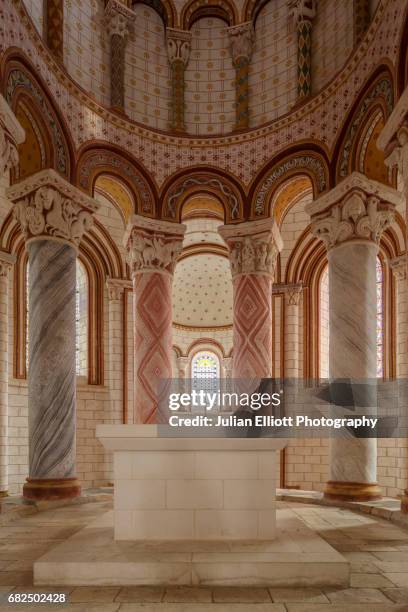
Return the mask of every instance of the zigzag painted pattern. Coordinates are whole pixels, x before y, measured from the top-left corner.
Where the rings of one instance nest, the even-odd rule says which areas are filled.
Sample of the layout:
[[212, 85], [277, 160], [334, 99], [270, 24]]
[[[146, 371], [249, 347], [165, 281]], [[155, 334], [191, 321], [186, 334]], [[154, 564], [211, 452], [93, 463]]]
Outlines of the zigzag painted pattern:
[[234, 344], [233, 369], [233, 378], [240, 379], [250, 379], [262, 377], [270, 377], [272, 372], [272, 280], [268, 276], [260, 275], [240, 275], [234, 281], [234, 325], [233, 340]]
[[134, 311], [135, 377], [134, 402], [135, 410], [134, 423], [155, 423], [160, 392], [159, 385], [160, 379], [169, 379], [172, 375], [171, 361], [172, 339], [172, 305], [171, 276], [159, 273], [151, 272], [135, 275], [134, 284]]

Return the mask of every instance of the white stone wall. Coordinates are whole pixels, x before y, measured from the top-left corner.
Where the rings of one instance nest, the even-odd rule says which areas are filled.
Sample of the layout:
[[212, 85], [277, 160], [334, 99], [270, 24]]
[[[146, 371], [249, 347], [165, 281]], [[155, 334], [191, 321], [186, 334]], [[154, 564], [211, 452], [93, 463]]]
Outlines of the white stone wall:
[[187, 131], [192, 134], [205, 134], [209, 135], [230, 132], [233, 128], [235, 120], [235, 69], [233, 68], [225, 22], [216, 18], [201, 18], [193, 25], [190, 61], [185, 72], [185, 84], [186, 88], [185, 97], [186, 108], [185, 113], [185, 123]]
[[343, 0], [339, 2], [331, 0], [319, 0], [316, 16], [313, 22], [312, 41], [312, 87], [313, 93], [317, 93], [342, 69], [353, 49], [353, 0]]
[[251, 125], [256, 126], [271, 121], [288, 112], [296, 101], [297, 95], [297, 39], [294, 27], [290, 20], [287, 0], [273, 0], [264, 6], [257, 17], [255, 29], [255, 44], [250, 69], [249, 85], [250, 89], [250, 117]]
[[170, 68], [166, 50], [164, 25], [158, 13], [148, 6], [141, 4], [135, 4], [134, 9], [136, 16], [133, 26], [133, 30], [127, 43], [125, 59], [125, 111], [131, 118], [148, 126], [165, 130], [170, 128], [170, 102], [171, 98], [170, 85]]

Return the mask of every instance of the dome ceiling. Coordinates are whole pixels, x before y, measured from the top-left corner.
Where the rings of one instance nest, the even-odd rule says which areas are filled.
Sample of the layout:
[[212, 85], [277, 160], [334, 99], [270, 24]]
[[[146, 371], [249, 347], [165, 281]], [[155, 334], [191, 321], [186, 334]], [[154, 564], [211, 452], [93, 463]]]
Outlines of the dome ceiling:
[[191, 327], [216, 327], [228, 325], [232, 325], [232, 282], [229, 261], [226, 257], [205, 253], [188, 257], [178, 262], [176, 266], [173, 284], [173, 319], [175, 323]]

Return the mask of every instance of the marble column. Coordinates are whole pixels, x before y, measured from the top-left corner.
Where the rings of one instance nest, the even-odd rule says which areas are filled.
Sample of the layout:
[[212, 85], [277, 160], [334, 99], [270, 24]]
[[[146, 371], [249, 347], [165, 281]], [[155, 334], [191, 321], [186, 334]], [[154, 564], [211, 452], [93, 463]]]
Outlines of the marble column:
[[118, 0], [109, 0], [105, 9], [105, 22], [110, 44], [111, 108], [121, 113], [125, 113], [125, 51], [130, 27], [135, 18], [135, 13], [131, 10], [122, 2]]
[[8, 365], [9, 361], [9, 310], [8, 306], [9, 298], [9, 273], [15, 262], [15, 257], [5, 252], [0, 251], [0, 497], [7, 495], [8, 487], [8, 387], [9, 369]]
[[46, 43], [55, 59], [57, 59], [62, 62], [63, 61], [64, 41], [64, 4], [63, 0], [45, 0], [44, 7], [44, 36]]
[[293, 0], [290, 5], [291, 11], [294, 20], [297, 36], [297, 44], [298, 50], [297, 55], [298, 71], [298, 101], [307, 98], [312, 94], [311, 84], [311, 64], [312, 42], [312, 21], [316, 14], [316, 4], [315, 0]]
[[[355, 172], [328, 193], [323, 195], [305, 208], [312, 217], [312, 232], [324, 242], [328, 251], [329, 281], [329, 334], [330, 340], [329, 363], [329, 374], [331, 381], [346, 379], [357, 382], [366, 381], [373, 384], [376, 378], [376, 260], [380, 238], [385, 229], [393, 222], [395, 206], [402, 200], [397, 191]], [[338, 435], [330, 438], [330, 479], [325, 488], [325, 497], [330, 499], [356, 501], [378, 499], [382, 494], [377, 482], [377, 440], [373, 438], [353, 438]], [[373, 392], [373, 410], [375, 410], [376, 396]]]
[[272, 285], [275, 272], [277, 256], [283, 245], [277, 224], [271, 218], [232, 225], [220, 226], [219, 231], [230, 251], [230, 260], [233, 283], [233, 357], [232, 378], [237, 379], [251, 379], [271, 377], [272, 371]]
[[57, 499], [74, 497], [80, 494], [80, 486], [75, 474], [76, 386], [75, 357], [75, 304], [77, 251], [82, 235], [92, 226], [92, 214], [97, 208], [96, 202], [66, 181], [53, 170], [43, 170], [8, 189], [7, 196], [14, 204], [14, 215], [24, 234], [29, 260], [29, 361], [28, 384], [29, 440], [29, 476], [24, 487], [24, 497], [31, 499]]
[[[396, 364], [397, 378], [406, 382], [408, 379], [408, 355], [407, 351], [408, 337], [408, 296], [407, 275], [407, 257], [404, 255], [390, 260], [390, 267], [394, 275], [396, 286], [397, 307], [396, 311]], [[398, 457], [398, 462], [404, 462], [405, 465], [401, 466], [403, 470], [406, 469], [406, 454], [408, 450], [408, 439], [396, 440], [400, 448], [403, 449], [404, 454], [403, 458]], [[408, 514], [408, 488], [405, 488], [401, 500], [401, 511]], [[408, 474], [404, 479], [408, 480]]]
[[302, 284], [289, 284], [278, 288], [284, 291], [285, 301], [285, 310], [284, 325], [285, 327], [284, 364], [285, 379], [299, 378], [299, 312], [303, 288]]
[[236, 89], [236, 118], [235, 129], [238, 130], [249, 128], [250, 123], [249, 100], [249, 70], [252, 54], [254, 42], [254, 30], [252, 22], [247, 22], [228, 28], [228, 32], [231, 54], [233, 63], [236, 73], [235, 85]]
[[[6, 495], [8, 490], [8, 390], [9, 368], [9, 314], [8, 310], [9, 296], [9, 272], [15, 261], [15, 256], [0, 250], [0, 497]], [[18, 152], [17, 148], [25, 139], [25, 133], [11, 109], [2, 95], [0, 95], [0, 179], [8, 174], [10, 170], [18, 165]]]
[[130, 219], [126, 233], [125, 240], [133, 283], [134, 359], [134, 423], [156, 423], [158, 418], [157, 410], [163, 390], [162, 381], [172, 378], [172, 324], [173, 320], [172, 301], [172, 282], [175, 265], [181, 249], [185, 226], [180, 224], [150, 219], [134, 214]]
[[116, 279], [110, 278], [107, 281], [108, 299], [108, 325], [109, 335], [108, 344], [109, 348], [108, 353], [108, 363], [107, 382], [109, 387], [109, 391], [111, 410], [111, 418], [113, 422], [117, 422], [124, 423], [127, 407], [123, 405], [123, 389], [124, 343], [126, 340], [123, 335], [123, 296], [125, 289], [130, 286], [130, 281], [123, 279]]
[[180, 133], [185, 131], [185, 71], [189, 61], [191, 48], [191, 32], [167, 27], [166, 32], [167, 52], [171, 70], [171, 129]]

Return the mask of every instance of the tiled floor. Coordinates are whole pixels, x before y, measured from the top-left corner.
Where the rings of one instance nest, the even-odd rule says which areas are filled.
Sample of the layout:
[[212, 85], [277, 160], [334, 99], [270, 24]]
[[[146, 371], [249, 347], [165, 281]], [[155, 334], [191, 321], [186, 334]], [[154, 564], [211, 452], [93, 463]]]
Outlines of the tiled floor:
[[[356, 514], [348, 510], [292, 503], [281, 503], [280, 507], [291, 507], [302, 520], [351, 561], [351, 587], [346, 589], [286, 588], [247, 588], [229, 587], [207, 588], [183, 587], [74, 587], [62, 589], [68, 594], [69, 605], [63, 607], [47, 604], [44, 608], [48, 610], [115, 612], [354, 612], [408, 612], [408, 532], [388, 522], [369, 515]], [[8, 593], [58, 592], [58, 588], [32, 587], [32, 563], [36, 559], [108, 510], [111, 506], [106, 501], [50, 510], [18, 520], [0, 528], [0, 610], [22, 609], [31, 612], [43, 606], [7, 604]]]

